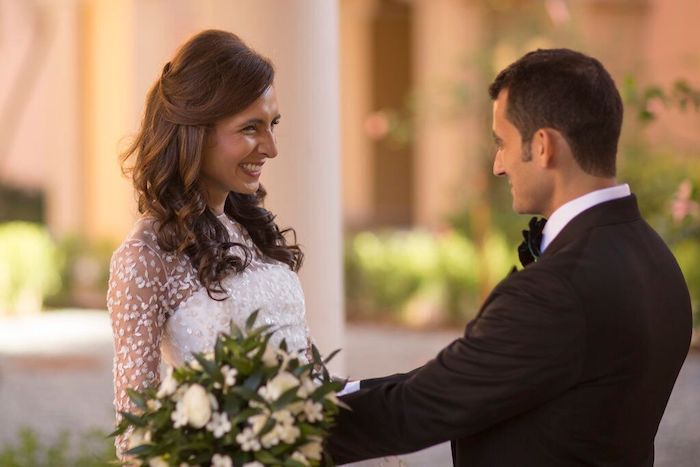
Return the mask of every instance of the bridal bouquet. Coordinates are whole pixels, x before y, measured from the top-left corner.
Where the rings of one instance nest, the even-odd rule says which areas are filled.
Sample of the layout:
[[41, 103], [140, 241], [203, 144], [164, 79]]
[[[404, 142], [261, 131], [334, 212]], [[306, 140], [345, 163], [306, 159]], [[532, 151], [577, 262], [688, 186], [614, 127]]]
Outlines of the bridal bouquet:
[[313, 346], [313, 362], [305, 363], [288, 350], [284, 340], [277, 348], [268, 343], [274, 333], [269, 326], [254, 328], [257, 312], [248, 319], [244, 332], [232, 324], [230, 335], [220, 335], [211, 354], [195, 354], [192, 363], [176, 368], [170, 368], [158, 388], [129, 392], [130, 397], [138, 409], [137, 413], [122, 413], [123, 417], [112, 437], [127, 433], [129, 448], [126, 454], [143, 466], [182, 466], [246, 467], [279, 466], [291, 467], [320, 466], [323, 457], [325, 465], [332, 465], [329, 456], [322, 456], [322, 442], [332, 424], [341, 403], [335, 396], [343, 383], [332, 380], [324, 366], [337, 352], [324, 360]]

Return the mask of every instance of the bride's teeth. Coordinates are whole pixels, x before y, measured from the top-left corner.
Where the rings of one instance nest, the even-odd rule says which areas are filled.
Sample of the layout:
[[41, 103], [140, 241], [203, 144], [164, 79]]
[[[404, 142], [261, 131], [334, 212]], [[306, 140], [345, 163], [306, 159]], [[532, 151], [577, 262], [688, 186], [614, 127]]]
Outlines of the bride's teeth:
[[253, 172], [259, 171], [261, 169], [262, 165], [256, 164], [242, 164], [242, 166], [245, 170]]

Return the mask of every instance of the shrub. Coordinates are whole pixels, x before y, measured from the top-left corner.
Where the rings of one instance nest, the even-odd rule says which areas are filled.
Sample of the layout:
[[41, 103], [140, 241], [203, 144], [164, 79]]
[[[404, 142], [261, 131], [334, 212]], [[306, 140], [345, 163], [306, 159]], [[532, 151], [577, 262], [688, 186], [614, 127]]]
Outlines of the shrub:
[[45, 296], [58, 290], [61, 284], [59, 272], [63, 261], [55, 244], [46, 229], [41, 225], [23, 222], [8, 222], [0, 225], [0, 315], [24, 312], [40, 311]]

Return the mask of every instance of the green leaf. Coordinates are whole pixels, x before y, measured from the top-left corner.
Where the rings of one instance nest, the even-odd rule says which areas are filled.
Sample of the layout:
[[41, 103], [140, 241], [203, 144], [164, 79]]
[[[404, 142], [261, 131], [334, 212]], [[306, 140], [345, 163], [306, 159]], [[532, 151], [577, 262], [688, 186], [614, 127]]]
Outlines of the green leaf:
[[253, 391], [256, 391], [259, 387], [263, 379], [264, 375], [264, 369], [259, 369], [256, 371], [247, 378], [243, 384], [243, 388], [244, 387]]
[[135, 404], [139, 408], [145, 410], [146, 408], [146, 404], [144, 396], [139, 392], [131, 388], [127, 388], [126, 391], [129, 397]]
[[257, 461], [266, 464], [271, 464], [273, 465], [282, 463], [282, 461], [266, 451], [257, 451], [254, 456]]
[[283, 466], [286, 467], [307, 467], [306, 465], [300, 462], [290, 458], [285, 460]]
[[329, 363], [341, 350], [342, 349], [336, 349], [327, 357], [323, 360], [324, 365]]
[[260, 309], [257, 309], [248, 317], [246, 321], [245, 326], [246, 331], [251, 331], [257, 320]]
[[247, 421], [251, 416], [257, 415], [261, 413], [260, 409], [249, 408], [249, 409], [244, 410], [233, 417], [232, 416], [231, 423], [232, 425], [236, 425], [239, 423]]
[[147, 423], [143, 418], [135, 415], [128, 412], [120, 412], [123, 417], [132, 425], [139, 427], [144, 427], [148, 424]]
[[298, 398], [297, 394], [298, 390], [298, 387], [294, 387], [289, 389], [282, 394], [277, 400], [273, 402], [271, 406], [273, 411], [278, 411], [285, 407]]
[[249, 401], [254, 400], [258, 402], [265, 403], [265, 401], [257, 392], [250, 389], [244, 386], [237, 387], [231, 388], [231, 392]]
[[214, 379], [219, 378], [223, 376], [220, 371], [216, 363], [216, 362], [206, 359], [202, 353], [196, 353], [192, 355], [200, 364], [206, 372], [208, 374]]

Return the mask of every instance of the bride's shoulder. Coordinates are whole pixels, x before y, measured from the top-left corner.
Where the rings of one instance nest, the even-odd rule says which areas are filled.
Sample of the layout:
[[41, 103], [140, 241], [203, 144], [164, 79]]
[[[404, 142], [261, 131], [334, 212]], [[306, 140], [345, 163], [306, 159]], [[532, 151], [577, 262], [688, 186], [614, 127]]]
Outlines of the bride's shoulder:
[[173, 255], [163, 250], [159, 245], [158, 238], [156, 232], [156, 220], [150, 217], [141, 217], [135, 223], [132, 228], [123, 241], [115, 251], [113, 256], [119, 256], [130, 255], [136, 253], [147, 253], [151, 256], [156, 256], [162, 259]]

